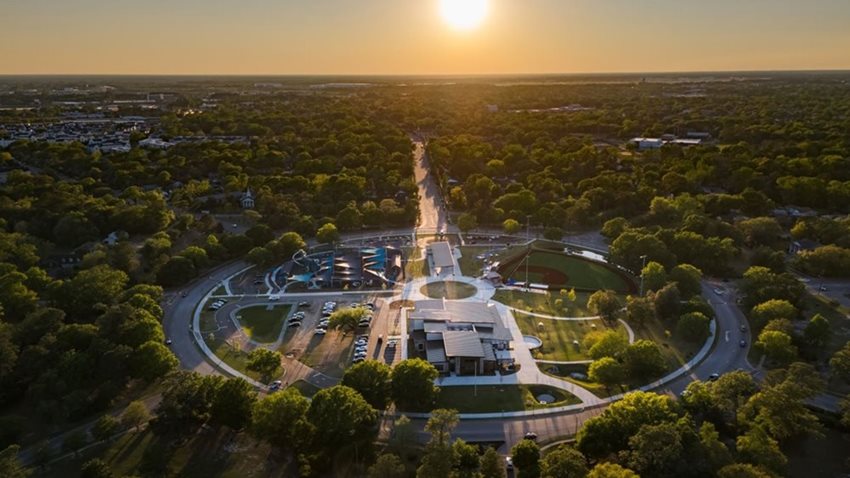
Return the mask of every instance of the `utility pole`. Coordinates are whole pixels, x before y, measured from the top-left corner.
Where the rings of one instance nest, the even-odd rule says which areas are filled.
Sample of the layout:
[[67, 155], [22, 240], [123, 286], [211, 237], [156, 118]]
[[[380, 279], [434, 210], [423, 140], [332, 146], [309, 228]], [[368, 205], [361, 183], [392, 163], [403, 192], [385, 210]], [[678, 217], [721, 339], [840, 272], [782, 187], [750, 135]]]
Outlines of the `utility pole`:
[[526, 270], [525, 279], [526, 289], [530, 291], [529, 276], [529, 262], [531, 250], [530, 233], [530, 220], [531, 216], [527, 214], [527, 239], [528, 241], [526, 257]]
[[643, 297], [644, 293], [644, 276], [643, 269], [645, 269], [647, 256], [646, 255], [642, 255], [641, 257], [642, 261], [642, 266], [640, 276], [640, 296]]

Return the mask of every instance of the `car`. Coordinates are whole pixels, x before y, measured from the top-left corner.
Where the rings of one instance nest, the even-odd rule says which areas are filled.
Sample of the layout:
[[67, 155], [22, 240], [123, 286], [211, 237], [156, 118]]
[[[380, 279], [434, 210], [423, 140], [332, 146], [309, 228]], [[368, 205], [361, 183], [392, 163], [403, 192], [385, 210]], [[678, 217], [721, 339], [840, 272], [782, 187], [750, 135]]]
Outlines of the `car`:
[[323, 327], [321, 326], [328, 327], [329, 325], [329, 321], [327, 320], [323, 320], [319, 322], [318, 321], [318, 326]]
[[165, 344], [169, 346], [172, 345], [172, 340], [169, 338], [165, 340]]
[[741, 324], [740, 327], [740, 331], [742, 332], [746, 332], [747, 330], [747, 326], [743, 324]]
[[819, 289], [820, 291], [824, 292], [828, 291], [828, 288], [825, 286], [820, 286]]
[[269, 297], [269, 301], [278, 301], [280, 300], [280, 296], [274, 295]]
[[387, 343], [387, 348], [395, 348], [397, 345], [397, 341], [393, 340], [389, 340]]
[[224, 304], [228, 302], [228, 299], [221, 298], [221, 299], [217, 300], [220, 302]]
[[187, 291], [182, 291], [180, 295], [185, 298], [186, 296], [187, 298], [188, 293]]
[[359, 341], [354, 343], [355, 347], [359, 347], [367, 345], [368, 343], [364, 341], [362, 342]]
[[364, 358], [364, 360], [367, 356], [367, 354], [364, 350], [364, 352], [355, 352], [353, 356], [353, 358]]
[[288, 325], [291, 327], [299, 327], [303, 324], [299, 321], [294, 321], [296, 322], [290, 322]]
[[525, 434], [523, 438], [527, 440], [536, 441], [538, 437], [537, 434], [531, 431], [530, 431], [526, 433]]
[[370, 324], [369, 322], [360, 322], [359, 324], [358, 322], [358, 327], [363, 328], [367, 328], [371, 325]]
[[314, 332], [315, 335], [325, 335], [327, 332], [327, 330], [322, 328], [316, 328]]
[[359, 363], [365, 361], [365, 357], [356, 357], [352, 359], [352, 363]]
[[741, 348], [746, 348], [747, 344], [747, 343], [744, 339], [740, 340], [739, 344]]
[[268, 389], [269, 387], [269, 391], [276, 391], [280, 389], [282, 385], [282, 383], [280, 380], [276, 380], [269, 384]]
[[310, 303], [306, 301], [301, 301], [303, 302], [299, 302], [298, 305], [299, 308], [310, 307]]
[[713, 373], [709, 376], [708, 380], [710, 381], [714, 381], [718, 380], [720, 376], [719, 373]]
[[513, 461], [511, 456], [509, 456], [505, 458], [505, 466], [506, 470], [510, 471], [514, 471], [514, 466]]
[[375, 306], [375, 304], [371, 302], [364, 304], [366, 308], [371, 309], [369, 310], [374, 310]]
[[724, 291], [723, 290], [719, 288], [715, 288], [714, 291], [715, 294], [719, 295], [723, 295]]
[[234, 223], [232, 224], [232, 228], [238, 228], [238, 224]]

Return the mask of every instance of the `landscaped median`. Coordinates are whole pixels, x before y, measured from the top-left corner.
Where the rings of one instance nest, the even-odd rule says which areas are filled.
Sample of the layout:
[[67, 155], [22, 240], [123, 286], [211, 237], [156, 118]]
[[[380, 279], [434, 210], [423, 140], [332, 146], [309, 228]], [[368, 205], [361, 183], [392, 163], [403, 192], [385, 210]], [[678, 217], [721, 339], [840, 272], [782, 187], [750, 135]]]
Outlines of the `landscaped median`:
[[288, 304], [279, 304], [277, 305], [265, 305], [251, 306], [240, 309], [236, 312], [236, 316], [241, 328], [250, 339], [258, 343], [273, 343], [279, 338], [284, 322], [290, 311], [292, 306]]

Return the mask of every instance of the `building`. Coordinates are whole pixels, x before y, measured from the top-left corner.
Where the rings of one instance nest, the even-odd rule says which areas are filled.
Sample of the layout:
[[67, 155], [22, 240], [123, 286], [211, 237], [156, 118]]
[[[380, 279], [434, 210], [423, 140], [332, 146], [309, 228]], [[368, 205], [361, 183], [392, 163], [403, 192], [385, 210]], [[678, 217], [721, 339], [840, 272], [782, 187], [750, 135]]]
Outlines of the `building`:
[[255, 206], [255, 202], [254, 197], [249, 187], [241, 197], [240, 200], [241, 207], [244, 209], [253, 209]]
[[649, 138], [639, 137], [631, 139], [630, 143], [635, 145], [639, 151], [656, 149], [660, 149], [662, 146], [670, 144], [684, 147], [691, 146], [696, 146], [702, 144], [702, 139], [694, 138], [677, 138], [673, 135], [669, 134], [665, 134], [660, 138]]
[[507, 329], [499, 311], [493, 304], [478, 302], [447, 301], [443, 299], [421, 300], [415, 303], [415, 308], [408, 311], [407, 316], [409, 331], [413, 347], [412, 354], [423, 357], [442, 373], [453, 373], [459, 375], [480, 375], [493, 374], [501, 365], [508, 365], [513, 362], [510, 353], [511, 332]]
[[447, 241], [431, 243], [428, 247], [428, 255], [431, 261], [430, 264], [432, 267], [435, 275], [441, 276], [454, 274], [456, 265], [452, 249]]
[[637, 137], [639, 138], [634, 138], [629, 142], [636, 145], [638, 150], [642, 150], [659, 149], [663, 146], [664, 142], [661, 138], [649, 138]]

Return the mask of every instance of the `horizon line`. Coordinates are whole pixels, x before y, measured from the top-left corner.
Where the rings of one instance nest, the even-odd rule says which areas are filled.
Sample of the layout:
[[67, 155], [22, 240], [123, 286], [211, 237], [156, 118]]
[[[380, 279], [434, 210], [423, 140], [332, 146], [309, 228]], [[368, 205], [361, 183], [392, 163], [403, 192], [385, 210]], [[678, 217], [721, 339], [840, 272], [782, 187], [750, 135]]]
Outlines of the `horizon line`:
[[324, 77], [335, 78], [343, 77], [354, 78], [484, 78], [507, 77], [552, 77], [621, 75], [623, 76], [658, 75], [713, 75], [750, 74], [769, 73], [773, 74], [790, 73], [850, 73], [850, 68], [835, 68], [813, 69], [802, 68], [795, 69], [711, 70], [677, 70], [572, 72], [547, 72], [533, 73], [527, 72], [505, 73], [0, 73], [0, 78], [28, 77], [206, 77], [253, 78], [257, 77], [296, 78]]

